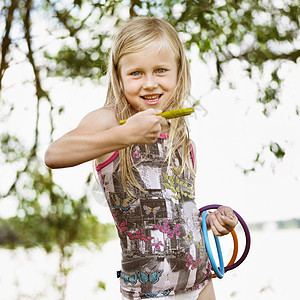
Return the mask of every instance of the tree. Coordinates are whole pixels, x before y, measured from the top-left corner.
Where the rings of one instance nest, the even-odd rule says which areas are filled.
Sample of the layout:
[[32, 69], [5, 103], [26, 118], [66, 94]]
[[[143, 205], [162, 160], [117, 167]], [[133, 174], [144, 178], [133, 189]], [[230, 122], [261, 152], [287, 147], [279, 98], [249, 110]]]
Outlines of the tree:
[[[280, 102], [280, 92], [282, 80], [280, 69], [287, 62], [296, 64], [300, 55], [300, 51], [298, 46], [300, 5], [299, 0], [266, 1], [258, 0], [199, 1], [195, 0], [184, 1], [180, 0], [153, 1], [133, 0], [128, 1], [76, 0], [61, 1], [55, 0], [3, 0], [0, 4], [1, 11], [0, 18], [1, 38], [0, 87], [1, 125], [6, 123], [11, 113], [20, 103], [11, 103], [5, 95], [12, 87], [5, 84], [6, 75], [15, 65], [24, 64], [31, 70], [24, 79], [35, 91], [36, 118], [34, 122], [34, 133], [31, 147], [25, 146], [21, 137], [11, 135], [8, 129], [1, 129], [1, 161], [16, 170], [15, 177], [2, 198], [12, 197], [18, 199], [18, 216], [8, 219], [2, 219], [0, 223], [0, 244], [13, 248], [20, 245], [27, 247], [43, 246], [46, 251], [51, 251], [55, 245], [60, 249], [62, 260], [68, 257], [65, 247], [77, 242], [86, 246], [92, 240], [95, 245], [100, 245], [111, 236], [110, 226], [101, 225], [89, 210], [86, 196], [75, 199], [67, 195], [53, 179], [52, 171], [42, 166], [39, 150], [41, 135], [39, 128], [41, 104], [47, 105], [49, 112], [49, 142], [52, 141], [55, 128], [55, 120], [65, 111], [63, 106], [55, 106], [46, 85], [50, 77], [70, 78], [78, 82], [88, 80], [99, 83], [106, 72], [110, 40], [114, 28], [128, 18], [141, 15], [154, 15], [168, 20], [178, 30], [188, 50], [196, 46], [199, 50], [199, 56], [205, 62], [214, 62], [214, 74], [212, 88], [217, 88], [225, 79], [226, 65], [232, 61], [240, 61], [247, 75], [257, 83], [257, 102], [263, 106], [262, 112], [267, 117], [275, 110]], [[257, 154], [253, 168], [244, 172], [254, 171], [256, 164], [262, 164], [261, 151], [269, 150], [280, 160], [285, 154], [283, 147], [275, 142], [263, 147]], [[41, 32], [37, 29], [39, 20], [47, 19], [47, 28]], [[268, 79], [264, 84], [260, 80], [262, 75]], [[47, 199], [47, 205], [42, 204], [41, 199]], [[299, 115], [299, 108], [295, 107], [295, 112]], [[260, 74], [257, 78], [253, 74]]]
[[[12, 182], [6, 182], [8, 186], [7, 190], [1, 197], [1, 202], [5, 199], [18, 199], [18, 204], [16, 216], [6, 219], [0, 219], [0, 246], [12, 249], [20, 246], [29, 249], [35, 247], [41, 247], [48, 253], [58, 249], [60, 255], [59, 272], [56, 279], [56, 286], [60, 292], [62, 300], [64, 297], [67, 283], [66, 279], [70, 271], [68, 262], [73, 252], [73, 246], [78, 245], [84, 247], [96, 247], [100, 249], [104, 243], [115, 236], [112, 224], [101, 224], [91, 211], [86, 196], [82, 196], [77, 199], [72, 198], [53, 180], [52, 171], [44, 166], [39, 152], [41, 133], [39, 129], [40, 117], [40, 105], [44, 100], [50, 105], [50, 124], [49, 141], [51, 141], [54, 129], [53, 116], [55, 112], [62, 113], [63, 108], [54, 108], [48, 91], [43, 86], [45, 78], [43, 74], [44, 70], [39, 61], [42, 57], [36, 46], [36, 40], [33, 36], [34, 26], [33, 15], [39, 12], [34, 1], [13, 1], [1, 1], [1, 26], [4, 30], [2, 36], [0, 74], [1, 106], [1, 124], [5, 125], [14, 109], [18, 107], [19, 103], [10, 103], [5, 97], [5, 92], [9, 89], [5, 85], [5, 74], [8, 69], [17, 64], [24, 62], [31, 66], [30, 82], [35, 90], [36, 116], [34, 123], [33, 143], [30, 147], [24, 145], [24, 140], [19, 136], [9, 134], [9, 128], [1, 127], [0, 143], [1, 153], [0, 159], [7, 167], [16, 170], [15, 177]], [[104, 284], [100, 282], [98, 287], [105, 288]], [[91, 183], [91, 176], [88, 177], [87, 184]]]
[[[197, 45], [200, 58], [207, 63], [213, 61], [215, 66], [212, 90], [225, 81], [224, 71], [229, 63], [235, 60], [239, 61], [248, 77], [257, 84], [257, 101], [262, 107], [263, 114], [267, 117], [276, 109], [280, 103], [281, 84], [284, 79], [281, 73], [282, 67], [288, 62], [296, 65], [300, 52], [296, 42], [299, 37], [299, 0], [265, 1], [238, 1], [234, 0], [224, 1], [188, 1], [169, 0], [161, 2], [151, 1], [134, 1], [124, 4], [118, 1], [93, 2], [89, 1], [74, 1], [70, 9], [59, 9], [56, 2], [47, 1], [53, 10], [53, 15], [58, 17], [59, 22], [66, 30], [65, 35], [60, 36], [63, 40], [71, 36], [73, 40], [72, 46], [64, 42], [58, 53], [51, 55], [45, 51], [45, 57], [56, 63], [49, 70], [49, 75], [77, 78], [88, 78], [96, 80], [105, 75], [107, 54], [111, 29], [103, 30], [105, 21], [109, 18], [114, 27], [124, 20], [118, 15], [118, 11], [126, 11], [125, 18], [143, 15], [152, 15], [165, 18], [173, 25], [181, 35], [187, 49]], [[258, 152], [253, 162], [253, 168], [244, 171], [245, 174], [256, 169], [256, 164], [263, 165], [264, 161], [261, 154], [269, 149], [277, 158], [281, 159], [285, 155], [284, 148], [276, 143], [271, 141]], [[88, 13], [83, 18], [79, 19], [77, 11], [87, 7]], [[299, 115], [299, 107], [295, 107], [295, 113]], [[229, 85], [234, 86], [233, 82], [228, 82]], [[274, 143], [279, 147], [272, 147]]]

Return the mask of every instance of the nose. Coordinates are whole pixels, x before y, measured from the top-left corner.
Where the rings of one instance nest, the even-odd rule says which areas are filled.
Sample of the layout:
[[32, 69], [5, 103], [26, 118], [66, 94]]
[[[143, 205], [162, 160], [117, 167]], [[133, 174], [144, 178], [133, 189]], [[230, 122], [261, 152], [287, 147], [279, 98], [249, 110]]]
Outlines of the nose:
[[158, 84], [155, 78], [155, 76], [151, 75], [149, 75], [145, 77], [145, 80], [143, 84], [143, 88], [146, 89], [151, 90], [157, 88]]

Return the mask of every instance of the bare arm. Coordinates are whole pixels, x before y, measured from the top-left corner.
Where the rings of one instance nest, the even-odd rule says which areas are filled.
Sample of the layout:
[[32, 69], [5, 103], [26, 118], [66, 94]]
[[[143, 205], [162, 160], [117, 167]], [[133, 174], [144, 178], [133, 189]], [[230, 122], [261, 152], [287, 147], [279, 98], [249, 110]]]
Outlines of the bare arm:
[[61, 168], [74, 166], [100, 157], [104, 155], [127, 147], [135, 143], [147, 144], [155, 141], [159, 134], [165, 122], [164, 118], [156, 116], [157, 112], [152, 109], [138, 113], [129, 119], [125, 125], [119, 126], [115, 118], [113, 110], [106, 108], [102, 108], [88, 114], [80, 123], [78, 127], [64, 135], [49, 146], [45, 154], [45, 164], [51, 168]]

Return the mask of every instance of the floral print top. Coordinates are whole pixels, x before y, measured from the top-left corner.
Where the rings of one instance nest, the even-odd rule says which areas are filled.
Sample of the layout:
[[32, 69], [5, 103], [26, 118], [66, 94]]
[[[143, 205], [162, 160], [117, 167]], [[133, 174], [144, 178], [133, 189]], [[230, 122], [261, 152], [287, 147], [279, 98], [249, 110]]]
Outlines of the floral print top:
[[[194, 175], [186, 168], [182, 169], [182, 162], [180, 151], [176, 151], [172, 159], [173, 164], [169, 165], [166, 160], [167, 144], [167, 135], [161, 135], [154, 144], [146, 145], [135, 145], [131, 147], [132, 170], [138, 182], [144, 191], [129, 186], [135, 197], [132, 197], [126, 193], [122, 185], [119, 154], [117, 150], [107, 161], [95, 165], [101, 183], [119, 235], [122, 251], [122, 269], [120, 273], [120, 283], [121, 293], [129, 299], [138, 299], [155, 298], [187, 292], [204, 288], [211, 276], [211, 268], [202, 237], [200, 215], [195, 203], [194, 190]], [[191, 162], [193, 159], [193, 154], [191, 150]]]

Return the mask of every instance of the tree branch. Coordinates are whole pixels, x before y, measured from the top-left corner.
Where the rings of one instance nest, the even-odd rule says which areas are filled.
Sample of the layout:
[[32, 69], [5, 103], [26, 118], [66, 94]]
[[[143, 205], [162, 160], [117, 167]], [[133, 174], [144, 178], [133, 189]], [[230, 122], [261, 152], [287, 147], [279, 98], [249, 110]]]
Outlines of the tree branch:
[[262, 62], [264, 62], [268, 60], [287, 60], [292, 61], [297, 64], [297, 61], [300, 56], [300, 50], [297, 49], [291, 52], [287, 53], [280, 53], [280, 54], [272, 52], [273, 51], [268, 50], [264, 51], [251, 49], [246, 52], [240, 55], [235, 56], [233, 55], [227, 56], [230, 60], [233, 59], [246, 60], [251, 62], [253, 56], [257, 61], [257, 57], [260, 57]]
[[8, 66], [8, 64], [6, 60], [6, 56], [8, 52], [11, 41], [10, 36], [9, 38], [12, 23], [13, 19], [14, 12], [17, 6], [18, 2], [18, 0], [11, 0], [11, 4], [8, 10], [6, 21], [5, 33], [1, 44], [1, 55], [0, 74], [0, 91], [2, 87], [2, 79], [6, 70]]
[[66, 9], [63, 13], [56, 10], [53, 4], [50, 0], [47, 0], [47, 2], [52, 8], [57, 18], [64, 26], [68, 31], [71, 37], [75, 38], [77, 45], [79, 45], [80, 41], [80, 40], [76, 35], [77, 32], [81, 29], [82, 29], [83, 23], [79, 28], [75, 28], [67, 23], [69, 18], [70, 20], [69, 13]]
[[38, 140], [38, 132], [39, 110], [39, 101], [45, 94], [41, 86], [41, 84], [39, 70], [36, 65], [35, 62], [33, 55], [31, 36], [30, 34], [31, 24], [30, 16], [31, 10], [33, 6], [32, 0], [27, 0], [26, 3], [26, 11], [25, 15], [23, 19], [24, 27], [25, 39], [27, 44], [28, 50], [27, 56], [32, 67], [34, 74], [35, 80], [35, 84], [37, 100], [37, 115], [35, 131], [35, 139], [31, 155], [35, 155], [37, 146]]
[[130, 15], [130, 18], [133, 18], [137, 16], [137, 15], [134, 9], [135, 4], [135, 0], [130, 0], [130, 7], [129, 11]]
[[[50, 105], [50, 115], [51, 133], [50, 131], [51, 140], [52, 142], [52, 135], [54, 130], [53, 117], [53, 105], [48, 93], [42, 87], [40, 74], [40, 70], [36, 65], [33, 53], [32, 44], [32, 39], [30, 31], [31, 31], [31, 19], [30, 15], [33, 8], [33, 0], [26, 0], [26, 12], [23, 18], [24, 29], [25, 39], [27, 44], [28, 50], [27, 56], [33, 70], [34, 76], [35, 85], [37, 101], [36, 106], [36, 115], [35, 134], [34, 143], [29, 156], [28, 157], [26, 166], [22, 172], [17, 172], [15, 183], [13, 184], [8, 193], [15, 189], [15, 186], [18, 180], [20, 175], [23, 172], [27, 171], [31, 161], [36, 156], [37, 146], [38, 148], [39, 132], [38, 127], [39, 123], [40, 109], [40, 101], [43, 97], [46, 98]], [[49, 171], [49, 175], [53, 175], [51, 171]]]

